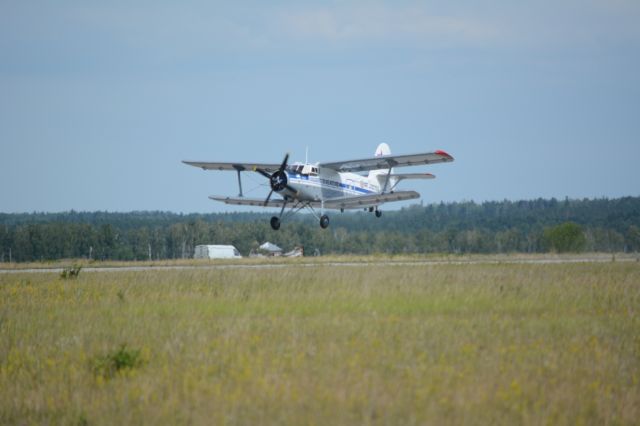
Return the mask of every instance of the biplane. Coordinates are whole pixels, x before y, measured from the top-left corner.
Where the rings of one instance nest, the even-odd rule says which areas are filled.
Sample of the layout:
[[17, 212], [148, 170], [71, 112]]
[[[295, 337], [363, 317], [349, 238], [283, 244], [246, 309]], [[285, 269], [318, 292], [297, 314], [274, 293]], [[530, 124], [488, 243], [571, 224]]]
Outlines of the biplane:
[[[325, 213], [326, 209], [341, 210], [363, 208], [381, 218], [382, 212], [378, 207], [385, 203], [419, 198], [419, 193], [409, 190], [397, 191], [396, 187], [401, 181], [413, 179], [435, 179], [432, 173], [396, 173], [395, 168], [451, 162], [455, 159], [446, 152], [439, 150], [432, 152], [404, 155], [392, 155], [389, 147], [385, 142], [377, 147], [374, 156], [361, 159], [318, 163], [300, 162], [288, 163], [289, 154], [285, 155], [282, 163], [212, 162], [182, 161], [186, 164], [206, 170], [237, 171], [239, 193], [237, 197], [211, 195], [210, 199], [232, 205], [280, 208], [280, 214], [271, 218], [270, 222], [272, 229], [278, 230], [285, 215], [296, 213], [304, 209], [309, 210], [318, 220], [323, 229], [329, 227], [329, 217]], [[248, 171], [255, 172], [267, 178], [271, 189], [265, 199], [248, 198], [243, 195], [241, 173]], [[271, 198], [274, 193], [282, 198]], [[288, 205], [290, 210], [284, 213]]]

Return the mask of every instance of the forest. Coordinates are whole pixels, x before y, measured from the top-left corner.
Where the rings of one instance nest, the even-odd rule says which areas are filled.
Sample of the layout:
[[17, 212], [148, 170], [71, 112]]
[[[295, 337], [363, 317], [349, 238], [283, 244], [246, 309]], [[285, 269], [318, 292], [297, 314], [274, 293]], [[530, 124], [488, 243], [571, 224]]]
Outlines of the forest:
[[279, 231], [270, 230], [269, 219], [274, 213], [234, 213], [186, 214], [156, 211], [126, 212], [0, 213], [0, 262], [45, 261], [59, 259], [136, 260], [192, 258], [196, 244], [232, 244], [245, 256], [265, 241], [271, 241], [286, 250], [304, 246], [305, 255], [322, 254], [487, 253], [596, 252], [636, 252], [640, 250], [640, 197], [625, 197], [613, 199], [543, 199], [512, 201], [493, 201], [478, 203], [471, 201], [422, 205], [418, 204], [396, 210], [385, 211], [381, 219], [368, 212], [331, 212], [331, 226], [323, 231], [312, 215], [300, 214], [287, 219]]

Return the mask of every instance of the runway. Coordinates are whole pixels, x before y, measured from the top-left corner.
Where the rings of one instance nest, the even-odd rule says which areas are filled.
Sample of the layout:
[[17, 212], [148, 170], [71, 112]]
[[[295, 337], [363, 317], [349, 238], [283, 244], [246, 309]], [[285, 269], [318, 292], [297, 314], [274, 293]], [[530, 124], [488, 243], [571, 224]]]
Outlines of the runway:
[[[406, 267], [449, 265], [474, 265], [485, 264], [489, 265], [512, 264], [536, 264], [541, 265], [550, 264], [602, 263], [619, 262], [633, 262], [640, 263], [640, 258], [633, 255], [599, 255], [583, 256], [585, 257], [564, 257], [506, 258], [452, 259], [443, 259], [407, 261], [384, 260], [380, 261], [334, 261], [327, 262], [317, 261], [313, 262], [269, 263], [251, 264], [241, 263], [235, 264], [231, 263], [202, 265], [164, 265], [152, 266], [142, 265], [120, 266], [83, 267], [81, 272], [90, 273], [99, 273], [138, 272], [172, 270], [213, 270], [236, 269], [276, 269], [296, 267], [304, 268], [309, 267], [360, 267], [383, 266], [408, 266]], [[39, 273], [60, 273], [64, 270], [61, 266], [53, 268], [0, 269], [0, 274]]]

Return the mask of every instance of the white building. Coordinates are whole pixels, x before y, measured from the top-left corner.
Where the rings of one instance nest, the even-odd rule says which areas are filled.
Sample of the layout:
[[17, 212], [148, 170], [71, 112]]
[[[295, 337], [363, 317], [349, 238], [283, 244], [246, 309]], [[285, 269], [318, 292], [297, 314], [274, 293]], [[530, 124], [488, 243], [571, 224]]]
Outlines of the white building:
[[232, 258], [243, 258], [239, 252], [234, 246], [230, 245], [199, 245], [195, 247], [194, 259], [209, 259]]

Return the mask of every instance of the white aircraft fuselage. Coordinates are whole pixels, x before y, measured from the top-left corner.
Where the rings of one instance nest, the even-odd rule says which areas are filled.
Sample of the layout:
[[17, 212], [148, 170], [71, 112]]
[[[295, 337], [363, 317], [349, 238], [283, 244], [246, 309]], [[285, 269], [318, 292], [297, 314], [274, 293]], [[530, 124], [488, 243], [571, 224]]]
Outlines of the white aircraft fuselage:
[[380, 193], [382, 189], [377, 179], [360, 175], [355, 173], [345, 172], [340, 172], [330, 169], [319, 168], [315, 165], [298, 163], [294, 163], [285, 172], [289, 186], [297, 191], [297, 194], [293, 193], [290, 189], [286, 188], [278, 192], [281, 196], [290, 197], [295, 197], [302, 201], [319, 201], [354, 196], [368, 195], [373, 194]]

